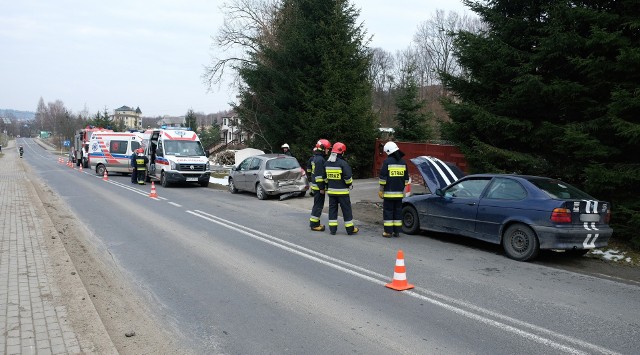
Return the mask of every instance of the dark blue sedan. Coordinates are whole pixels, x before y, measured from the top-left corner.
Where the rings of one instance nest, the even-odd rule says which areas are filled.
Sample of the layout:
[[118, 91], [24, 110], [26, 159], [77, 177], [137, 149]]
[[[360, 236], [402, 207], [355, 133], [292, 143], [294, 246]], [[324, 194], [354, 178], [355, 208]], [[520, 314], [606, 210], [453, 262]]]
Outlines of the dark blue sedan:
[[435, 158], [423, 156], [411, 160], [419, 169], [431, 194], [417, 195], [403, 198], [403, 232], [413, 235], [421, 230], [458, 234], [502, 245], [507, 256], [516, 260], [525, 261], [534, 259], [541, 249], [561, 249], [580, 256], [591, 249], [606, 246], [613, 232], [609, 226], [610, 206], [608, 202], [598, 201], [586, 193], [560, 180], [535, 176], [500, 174], [480, 174], [461, 177], [460, 171]]

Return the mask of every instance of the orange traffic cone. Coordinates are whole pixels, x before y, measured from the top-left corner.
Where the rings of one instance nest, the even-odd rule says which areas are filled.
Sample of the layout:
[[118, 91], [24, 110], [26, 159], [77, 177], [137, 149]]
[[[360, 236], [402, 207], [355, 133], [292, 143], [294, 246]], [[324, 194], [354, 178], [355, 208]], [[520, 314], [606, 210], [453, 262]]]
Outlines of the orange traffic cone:
[[106, 168], [104, 171], [103, 177], [103, 181], [108, 181], [108, 176]]
[[83, 168], [82, 162], [79, 167], [79, 171], [82, 172]]
[[150, 198], [156, 198], [158, 197], [155, 186], [154, 182], [152, 181], [151, 187], [151, 191], [149, 195]]
[[393, 279], [391, 283], [384, 285], [387, 287], [399, 291], [410, 289], [415, 287], [407, 282], [406, 271], [404, 260], [403, 251], [399, 250], [397, 254], [397, 258], [395, 266]]
[[63, 163], [63, 161], [61, 157], [58, 158], [58, 163]]

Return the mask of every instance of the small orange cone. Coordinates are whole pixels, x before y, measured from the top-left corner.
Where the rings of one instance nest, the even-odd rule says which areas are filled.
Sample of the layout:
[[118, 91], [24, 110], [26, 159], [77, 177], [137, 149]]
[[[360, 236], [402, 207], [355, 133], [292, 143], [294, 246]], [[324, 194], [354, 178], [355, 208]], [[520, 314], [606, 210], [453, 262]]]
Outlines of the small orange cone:
[[158, 197], [155, 186], [154, 182], [152, 181], [151, 187], [151, 191], [149, 195], [150, 198], [156, 198]]
[[83, 169], [82, 162], [79, 167], [79, 171], [82, 172]]
[[397, 254], [397, 258], [395, 266], [393, 279], [391, 283], [384, 285], [387, 287], [399, 291], [401, 291], [414, 288], [414, 285], [408, 283], [406, 275], [406, 268], [404, 262], [403, 250], [399, 250]]
[[103, 181], [108, 181], [108, 176], [106, 168], [104, 171], [103, 177]]

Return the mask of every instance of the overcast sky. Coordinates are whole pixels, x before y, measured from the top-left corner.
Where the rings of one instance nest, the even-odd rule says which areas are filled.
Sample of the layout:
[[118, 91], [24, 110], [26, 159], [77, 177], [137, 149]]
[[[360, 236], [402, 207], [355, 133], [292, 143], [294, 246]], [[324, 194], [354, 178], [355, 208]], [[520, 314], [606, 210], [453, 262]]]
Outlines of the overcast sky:
[[[211, 36], [215, 35], [223, 20], [219, 7], [223, 0], [24, 0], [0, 0], [0, 108], [35, 112], [40, 96], [46, 103], [60, 100], [74, 113], [87, 109], [91, 115], [106, 108], [110, 112], [123, 105], [141, 108], [143, 116], [184, 115], [191, 107], [195, 112], [212, 113], [228, 109], [228, 102], [234, 100], [236, 94], [225, 84], [209, 93], [202, 79], [205, 65], [211, 64]], [[405, 48], [410, 44], [419, 24], [432, 16], [437, 9], [469, 13], [460, 0], [351, 0], [361, 11], [360, 19], [369, 33], [374, 36], [371, 45], [394, 52]]]

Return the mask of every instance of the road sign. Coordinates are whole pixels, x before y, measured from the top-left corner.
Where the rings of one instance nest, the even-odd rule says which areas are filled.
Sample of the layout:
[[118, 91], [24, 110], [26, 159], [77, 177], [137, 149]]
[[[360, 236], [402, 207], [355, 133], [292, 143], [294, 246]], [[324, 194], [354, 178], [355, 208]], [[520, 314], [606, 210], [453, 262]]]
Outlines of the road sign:
[[69, 147], [70, 145], [70, 140], [65, 140], [63, 144], [65, 147]]

